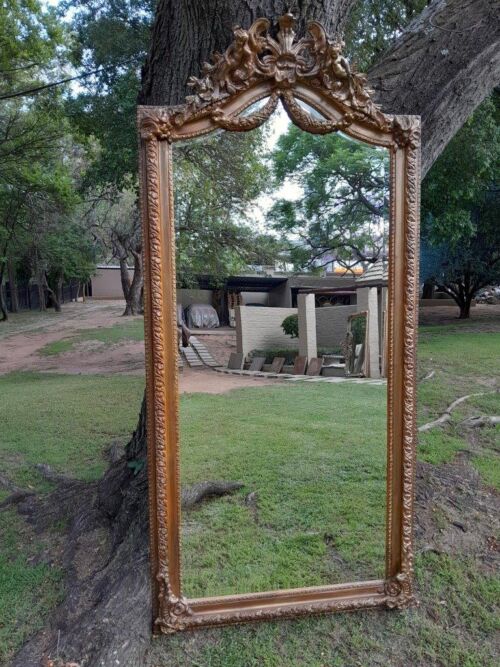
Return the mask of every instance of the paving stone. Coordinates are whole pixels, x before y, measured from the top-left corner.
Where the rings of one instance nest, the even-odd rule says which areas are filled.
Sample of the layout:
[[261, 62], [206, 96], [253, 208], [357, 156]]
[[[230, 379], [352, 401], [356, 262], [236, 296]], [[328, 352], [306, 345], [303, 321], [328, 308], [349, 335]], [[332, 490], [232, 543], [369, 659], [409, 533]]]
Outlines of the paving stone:
[[283, 357], [274, 357], [271, 366], [271, 372], [277, 373], [281, 373], [282, 370], [285, 363], [285, 358]]
[[294, 375], [304, 375], [306, 370], [307, 364], [307, 358], [304, 356], [297, 356], [294, 361], [294, 365], [293, 372]]
[[265, 361], [265, 357], [254, 357], [251, 362], [250, 365], [249, 370], [252, 371], [261, 371], [264, 365]]
[[243, 365], [244, 355], [241, 353], [231, 352], [227, 367], [230, 370], [240, 370]]
[[306, 375], [311, 376], [319, 376], [322, 368], [323, 362], [322, 358], [313, 358], [309, 362]]

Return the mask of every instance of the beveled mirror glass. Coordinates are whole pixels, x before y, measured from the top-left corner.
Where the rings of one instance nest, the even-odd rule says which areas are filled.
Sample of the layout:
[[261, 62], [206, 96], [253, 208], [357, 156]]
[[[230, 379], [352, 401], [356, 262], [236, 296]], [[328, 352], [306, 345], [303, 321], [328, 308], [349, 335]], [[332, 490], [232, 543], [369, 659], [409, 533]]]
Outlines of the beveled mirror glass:
[[247, 30], [235, 28], [235, 42], [192, 82], [194, 94], [180, 107], [140, 107], [142, 205], [145, 239], [149, 482], [155, 630], [169, 632], [200, 626], [373, 606], [404, 607], [412, 602], [412, 517], [415, 428], [415, 347], [418, 219], [419, 123], [415, 117], [385, 116], [372, 101], [363, 76], [354, 71], [341, 53], [341, 42], [328, 40], [321, 25], [311, 22], [306, 38], [296, 38], [291, 15], [281, 16], [276, 40], [269, 35], [269, 21], [260, 19]]

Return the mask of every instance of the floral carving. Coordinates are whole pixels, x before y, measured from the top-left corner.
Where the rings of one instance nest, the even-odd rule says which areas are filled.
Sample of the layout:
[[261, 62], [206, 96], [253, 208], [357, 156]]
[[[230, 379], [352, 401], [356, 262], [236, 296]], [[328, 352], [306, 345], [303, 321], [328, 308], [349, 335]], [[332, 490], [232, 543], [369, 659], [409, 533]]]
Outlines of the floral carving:
[[193, 94], [187, 98], [187, 106], [194, 110], [213, 104], [262, 80], [270, 80], [274, 88], [281, 91], [289, 89], [298, 82], [307, 83], [313, 87], [321, 88], [332, 97], [381, 129], [388, 130], [387, 119], [371, 98], [372, 91], [368, 88], [365, 76], [357, 72], [342, 54], [344, 43], [340, 40], [330, 41], [322, 25], [314, 21], [308, 24], [308, 36], [297, 40], [294, 28], [295, 21], [291, 14], [286, 14], [278, 19], [279, 29], [276, 40], [268, 32], [271, 23], [266, 19], [257, 19], [247, 31], [239, 26], [234, 29], [234, 41], [224, 54], [217, 53], [212, 57], [213, 62], [204, 64], [201, 78], [191, 77], [188, 85], [193, 89]]
[[419, 117], [411, 116], [394, 116], [392, 123], [392, 130], [395, 143], [402, 148], [407, 148], [415, 149], [420, 143], [420, 121]]
[[164, 139], [169, 140], [174, 127], [172, 121], [171, 115], [167, 111], [162, 111], [155, 114], [144, 114], [141, 119], [140, 126], [141, 137], [146, 140], [157, 139], [161, 140]]

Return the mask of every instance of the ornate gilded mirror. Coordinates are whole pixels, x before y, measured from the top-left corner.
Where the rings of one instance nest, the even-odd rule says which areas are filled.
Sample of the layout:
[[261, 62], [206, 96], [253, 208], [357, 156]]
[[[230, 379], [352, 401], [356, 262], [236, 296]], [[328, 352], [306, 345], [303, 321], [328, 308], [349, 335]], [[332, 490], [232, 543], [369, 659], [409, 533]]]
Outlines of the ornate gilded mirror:
[[[343, 57], [341, 41], [329, 41], [321, 24], [310, 22], [307, 36], [296, 37], [292, 15], [281, 16], [275, 33], [267, 19], [259, 19], [249, 29], [235, 28], [233, 43], [189, 83], [194, 91], [183, 106], [138, 108], [141, 147], [141, 202], [144, 228], [150, 524], [155, 631], [170, 632], [204, 626], [373, 607], [404, 608], [414, 600], [412, 524], [415, 444], [415, 350], [417, 307], [420, 124], [418, 117], [385, 115], [374, 103], [364, 77]], [[318, 252], [306, 273], [234, 262], [234, 273], [217, 282], [203, 272], [206, 250], [193, 234], [187, 244], [180, 231], [192, 220], [287, 228], [288, 238], [300, 251], [316, 224], [316, 217], [345, 239], [334, 256]], [[193, 507], [185, 501], [185, 490], [203, 489], [208, 500]], [[341, 170], [343, 156], [360, 169], [352, 178]], [[196, 276], [175, 269], [195, 257]], [[223, 377], [231, 384], [229, 394], [212, 391]], [[244, 174], [243, 152], [254, 165], [253, 173]], [[335, 155], [335, 179], [323, 169]], [[223, 237], [217, 237], [221, 257], [228, 253]], [[371, 167], [369, 183], [363, 165]]]

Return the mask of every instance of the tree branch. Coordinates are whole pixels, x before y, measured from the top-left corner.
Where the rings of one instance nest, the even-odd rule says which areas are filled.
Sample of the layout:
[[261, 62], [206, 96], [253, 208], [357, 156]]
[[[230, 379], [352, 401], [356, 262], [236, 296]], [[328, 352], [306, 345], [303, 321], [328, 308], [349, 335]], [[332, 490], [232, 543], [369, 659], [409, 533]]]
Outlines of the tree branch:
[[368, 78], [376, 93], [376, 99], [387, 113], [422, 115], [422, 174], [424, 175], [465, 121], [500, 81], [500, 33], [498, 26], [500, 3], [496, 0], [433, 0], [413, 22], [412, 22], [393, 46], [369, 71]]

